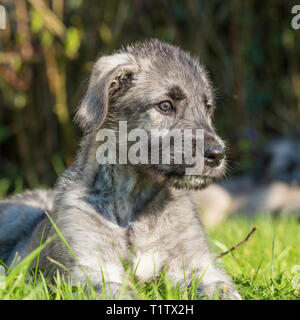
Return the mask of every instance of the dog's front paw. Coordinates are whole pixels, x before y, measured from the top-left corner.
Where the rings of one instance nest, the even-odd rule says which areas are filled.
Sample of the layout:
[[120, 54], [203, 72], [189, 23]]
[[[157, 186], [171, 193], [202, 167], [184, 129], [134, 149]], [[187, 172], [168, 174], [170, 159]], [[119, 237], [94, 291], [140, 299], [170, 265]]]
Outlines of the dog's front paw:
[[238, 292], [234, 289], [233, 285], [227, 282], [216, 282], [209, 285], [207, 285], [198, 289], [198, 294], [197, 294], [200, 299], [204, 299], [213, 300], [217, 299], [222, 300], [242, 300], [242, 298]]

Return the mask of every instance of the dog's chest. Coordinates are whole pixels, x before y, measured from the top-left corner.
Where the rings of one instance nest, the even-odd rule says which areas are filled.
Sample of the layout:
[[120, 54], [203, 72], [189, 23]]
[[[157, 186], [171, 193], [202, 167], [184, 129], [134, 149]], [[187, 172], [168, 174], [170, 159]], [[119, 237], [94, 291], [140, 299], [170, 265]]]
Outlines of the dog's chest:
[[131, 227], [132, 231], [130, 235], [130, 242], [133, 255], [132, 264], [132, 268], [135, 275], [138, 280], [148, 281], [158, 274], [165, 266], [169, 266], [172, 261], [178, 258], [181, 260], [183, 246], [189, 236], [189, 227], [198, 223], [194, 219], [192, 212], [192, 208], [185, 214], [181, 213], [179, 208], [172, 207], [156, 219], [150, 217], [146, 217], [137, 223], [133, 223]]

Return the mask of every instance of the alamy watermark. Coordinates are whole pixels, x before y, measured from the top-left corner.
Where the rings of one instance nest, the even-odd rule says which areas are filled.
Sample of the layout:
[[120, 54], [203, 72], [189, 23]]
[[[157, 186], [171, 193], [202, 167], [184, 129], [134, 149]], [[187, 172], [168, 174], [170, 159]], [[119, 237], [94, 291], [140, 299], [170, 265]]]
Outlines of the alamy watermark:
[[139, 128], [133, 129], [128, 132], [127, 127], [127, 121], [120, 121], [118, 131], [111, 129], [100, 129], [96, 137], [96, 141], [102, 142], [98, 148], [96, 154], [96, 159], [99, 164], [125, 164], [129, 163], [134, 165], [139, 164], [150, 164], [154, 165], [161, 164], [165, 165], [172, 164], [176, 165], [185, 164], [185, 175], [198, 175], [202, 174], [204, 166], [204, 129], [161, 129], [152, 129], [149, 131]]
[[292, 18], [291, 22], [291, 25], [294, 30], [296, 30], [300, 29], [300, 5], [296, 5], [292, 7], [292, 9], [291, 13], [296, 15]]
[[5, 7], [2, 5], [0, 5], [0, 29], [5, 29], [6, 27], [6, 14]]

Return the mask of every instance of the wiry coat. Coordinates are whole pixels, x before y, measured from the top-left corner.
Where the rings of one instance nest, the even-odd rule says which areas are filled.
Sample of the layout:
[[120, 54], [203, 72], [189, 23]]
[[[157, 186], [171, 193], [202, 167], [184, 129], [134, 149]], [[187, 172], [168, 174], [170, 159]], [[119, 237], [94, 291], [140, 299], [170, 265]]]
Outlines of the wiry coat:
[[[57, 182], [53, 202], [51, 196], [39, 192], [0, 202], [0, 258], [10, 265], [17, 250], [22, 258], [38, 246], [43, 232], [44, 239], [56, 233], [53, 227], [43, 213], [44, 209], [48, 211], [77, 257], [77, 262], [58, 236], [41, 252], [40, 267], [46, 269], [49, 263], [47, 256], [64, 265], [74, 280], [85, 282], [88, 275], [94, 287], [101, 292], [102, 284], [101, 269], [107, 283], [117, 295], [125, 275], [123, 260], [135, 271], [137, 279], [149, 281], [166, 266], [170, 278], [175, 283], [190, 284], [192, 279], [203, 277], [198, 288], [199, 296], [206, 294], [212, 295], [220, 284], [223, 298], [240, 299], [226, 275], [220, 268], [216, 267], [195, 208], [190, 198], [191, 189], [201, 189], [214, 177], [222, 176], [225, 161], [218, 167], [205, 166], [203, 174], [196, 177], [183, 176], [184, 165], [102, 165], [96, 162], [96, 151], [101, 143], [95, 138], [99, 128], [109, 128], [117, 130], [119, 121], [127, 121], [129, 130], [139, 127], [148, 131], [154, 128], [204, 129], [205, 143], [225, 146], [213, 129], [211, 119], [213, 104], [213, 92], [205, 71], [196, 59], [178, 48], [154, 39], [119, 51], [110, 56], [101, 57], [94, 66], [87, 91], [79, 108], [75, 120], [85, 133], [75, 162]], [[163, 115], [155, 107], [163, 100], [172, 101], [177, 111], [169, 115]], [[51, 200], [43, 203], [44, 196]]]

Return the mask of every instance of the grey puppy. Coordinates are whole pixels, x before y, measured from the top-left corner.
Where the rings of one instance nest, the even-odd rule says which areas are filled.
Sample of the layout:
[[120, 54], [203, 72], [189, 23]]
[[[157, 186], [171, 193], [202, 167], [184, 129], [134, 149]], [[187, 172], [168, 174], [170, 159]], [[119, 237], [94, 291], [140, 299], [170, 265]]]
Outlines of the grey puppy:
[[[152, 40], [130, 46], [111, 55], [100, 57], [93, 67], [87, 91], [77, 112], [75, 119], [84, 132], [80, 150], [73, 164], [58, 181], [54, 193], [43, 191], [30, 192], [0, 202], [0, 258], [10, 265], [17, 253], [23, 257], [39, 246], [43, 231], [46, 238], [56, 233], [48, 218], [42, 213], [47, 210], [77, 257], [77, 262], [58, 236], [41, 252], [40, 267], [45, 269], [49, 264], [48, 256], [67, 267], [72, 279], [85, 283], [87, 275], [93, 285], [100, 293], [102, 288], [102, 273], [114, 296], [119, 292], [126, 273], [124, 262], [136, 271], [135, 275], [138, 280], [149, 281], [165, 268], [174, 284], [191, 284], [192, 280], [203, 276], [197, 291], [198, 295], [211, 297], [218, 291], [223, 299], [242, 299], [226, 275], [215, 263], [194, 205], [190, 198], [192, 190], [203, 189], [213, 178], [220, 177], [225, 171], [224, 144], [213, 129], [211, 118], [214, 106], [213, 91], [205, 71], [197, 60], [179, 48], [156, 40]], [[101, 143], [95, 138], [100, 128], [118, 129], [118, 122], [127, 121], [128, 129], [141, 128], [148, 132], [152, 129], [204, 129], [205, 147], [205, 164], [203, 174], [196, 176], [188, 176], [184, 174], [187, 164], [176, 165], [116, 164], [99, 164], [96, 159], [96, 152]]]

